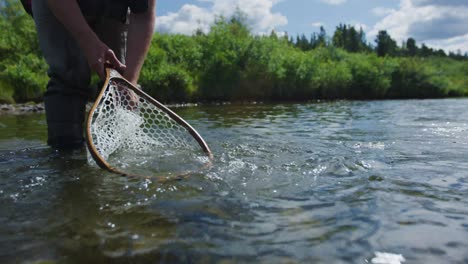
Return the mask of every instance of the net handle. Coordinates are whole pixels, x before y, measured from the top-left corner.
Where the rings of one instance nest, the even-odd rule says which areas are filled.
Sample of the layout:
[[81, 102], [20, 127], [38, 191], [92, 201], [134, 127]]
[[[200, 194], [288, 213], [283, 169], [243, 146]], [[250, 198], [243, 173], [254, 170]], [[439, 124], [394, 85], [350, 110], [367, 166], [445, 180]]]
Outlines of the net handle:
[[100, 92], [88, 114], [86, 130], [86, 142], [91, 155], [98, 165], [100, 167], [114, 173], [121, 174], [125, 176], [132, 176], [113, 167], [100, 155], [92, 140], [91, 126], [92, 118], [98, 106], [104, 95], [106, 89], [112, 78], [117, 78], [125, 82], [129, 88], [139, 96], [144, 98], [167, 114], [175, 121], [185, 128], [194, 138], [211, 161], [213, 160], [213, 155], [207, 144], [195, 129], [183, 119], [167, 107], [135, 86], [127, 80], [118, 72], [112, 68], [106, 68], [106, 79]]

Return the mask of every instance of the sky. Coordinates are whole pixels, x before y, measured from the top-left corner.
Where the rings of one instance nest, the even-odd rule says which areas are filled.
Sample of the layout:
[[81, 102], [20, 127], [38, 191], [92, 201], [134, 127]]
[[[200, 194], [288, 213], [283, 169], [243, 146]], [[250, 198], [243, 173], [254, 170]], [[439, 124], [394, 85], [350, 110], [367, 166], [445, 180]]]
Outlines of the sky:
[[463, 53], [468, 52], [468, 0], [184, 0], [157, 0], [157, 31], [167, 33], [177, 33], [190, 35], [198, 29], [207, 32], [215, 17], [221, 15], [228, 17], [239, 9], [248, 16], [248, 23], [254, 34], [269, 34], [273, 29], [280, 34], [286, 32], [291, 36], [302, 34], [309, 36], [323, 26], [330, 37], [340, 23], [352, 25], [365, 31], [368, 41], [374, 44], [375, 37], [380, 30], [386, 30], [399, 45], [410, 37], [414, 38], [419, 46], [423, 43], [433, 48], [456, 52], [459, 50]]

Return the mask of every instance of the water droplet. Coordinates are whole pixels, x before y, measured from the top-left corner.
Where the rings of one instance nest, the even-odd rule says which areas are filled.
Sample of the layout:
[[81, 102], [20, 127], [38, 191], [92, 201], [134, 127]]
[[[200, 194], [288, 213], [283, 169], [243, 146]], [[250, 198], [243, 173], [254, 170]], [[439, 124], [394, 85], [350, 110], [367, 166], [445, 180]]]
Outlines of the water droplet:
[[9, 196], [11, 197], [9, 198], [14, 199], [12, 200], [16, 202], [17, 201], [19, 197], [19, 193], [16, 193]]

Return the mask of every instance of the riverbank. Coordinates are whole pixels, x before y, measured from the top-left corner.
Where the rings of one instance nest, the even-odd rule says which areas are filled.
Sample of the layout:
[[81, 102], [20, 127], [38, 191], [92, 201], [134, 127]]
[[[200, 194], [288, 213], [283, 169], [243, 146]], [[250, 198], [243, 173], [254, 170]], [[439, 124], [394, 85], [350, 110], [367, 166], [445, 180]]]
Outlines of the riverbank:
[[[14, 104], [0, 104], [0, 115], [14, 115], [29, 114], [44, 113], [45, 111], [44, 103], [42, 102], [37, 103], [31, 102], [26, 103]], [[200, 105], [199, 103], [181, 103], [177, 104], [169, 104], [165, 106], [171, 108], [190, 107], [194, 107]], [[228, 101], [223, 103], [213, 103], [214, 105], [223, 104], [230, 104]], [[91, 109], [92, 104], [87, 104], [87, 110]], [[254, 101], [253, 104], [257, 104]]]
[[9, 114], [23, 114], [38, 113], [42, 113], [45, 111], [44, 104], [42, 103], [25, 103], [21, 104], [0, 104], [0, 115]]

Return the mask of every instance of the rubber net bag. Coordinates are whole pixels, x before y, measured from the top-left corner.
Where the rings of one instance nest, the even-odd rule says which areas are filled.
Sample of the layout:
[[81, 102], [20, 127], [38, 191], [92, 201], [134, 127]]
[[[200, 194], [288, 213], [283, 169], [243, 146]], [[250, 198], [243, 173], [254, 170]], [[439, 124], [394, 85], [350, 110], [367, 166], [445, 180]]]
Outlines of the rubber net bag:
[[105, 85], [88, 115], [87, 130], [87, 139], [90, 161], [94, 160], [99, 166], [110, 171], [125, 175], [150, 177], [166, 175], [170, 177], [194, 172], [209, 165], [212, 156], [208, 146], [195, 129], [175, 113], [127, 81], [114, 70], [108, 68], [108, 77]]

